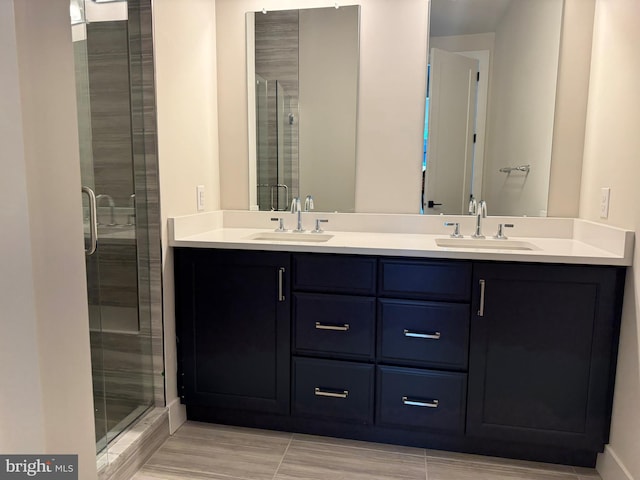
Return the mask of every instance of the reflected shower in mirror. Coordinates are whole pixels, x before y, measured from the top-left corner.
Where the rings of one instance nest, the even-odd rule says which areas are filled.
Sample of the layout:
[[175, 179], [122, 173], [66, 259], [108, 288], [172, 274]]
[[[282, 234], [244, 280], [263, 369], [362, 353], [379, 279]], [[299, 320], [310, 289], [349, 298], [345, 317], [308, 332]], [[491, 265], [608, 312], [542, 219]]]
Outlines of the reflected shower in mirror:
[[561, 0], [431, 0], [429, 51], [429, 77], [427, 94], [423, 167], [424, 177], [423, 212], [430, 214], [465, 214], [471, 197], [486, 199], [492, 214], [510, 215], [546, 216], [563, 4]]
[[323, 211], [353, 212], [355, 208], [356, 119], [359, 57], [359, 6], [348, 7], [254, 12], [247, 13], [247, 55], [250, 155], [250, 205], [253, 210], [287, 210], [293, 197], [314, 195], [316, 209]]

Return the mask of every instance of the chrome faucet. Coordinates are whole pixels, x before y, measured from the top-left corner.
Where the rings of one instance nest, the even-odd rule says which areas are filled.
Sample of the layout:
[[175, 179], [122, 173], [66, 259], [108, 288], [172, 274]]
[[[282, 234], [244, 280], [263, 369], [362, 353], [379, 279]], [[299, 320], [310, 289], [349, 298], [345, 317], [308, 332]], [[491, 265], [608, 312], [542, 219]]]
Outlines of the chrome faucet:
[[474, 214], [476, 215], [476, 224], [475, 233], [471, 237], [475, 239], [484, 239], [485, 237], [481, 231], [481, 222], [482, 218], [486, 218], [487, 214], [487, 208], [486, 203], [483, 199], [477, 203]]
[[302, 213], [301, 202], [299, 197], [293, 197], [291, 205], [291, 213], [297, 213], [297, 228], [292, 231], [296, 232], [303, 232], [304, 230], [302, 226]]
[[[302, 209], [301, 202], [299, 197], [294, 197], [291, 204], [291, 213], [297, 213], [297, 228], [292, 231], [294, 232], [304, 232], [304, 229], [302, 225]], [[314, 209], [314, 204], [312, 195], [307, 195], [305, 199], [304, 207], [304, 211], [308, 212]]]
[[469, 215], [475, 215], [477, 214], [478, 204], [476, 198], [472, 196], [471, 195], [469, 203], [468, 210]]
[[[115, 205], [113, 200], [111, 196], [107, 194], [100, 194], [96, 196], [96, 206], [98, 207], [100, 206], [100, 202], [102, 198], [107, 199], [110, 210], [110, 221], [109, 226], [113, 226], [116, 225], [115, 218]], [[100, 224], [99, 221], [98, 224]]]
[[308, 211], [314, 210], [314, 203], [313, 198], [311, 195], [307, 195], [305, 199], [305, 203], [304, 210], [306, 212], [310, 212]]

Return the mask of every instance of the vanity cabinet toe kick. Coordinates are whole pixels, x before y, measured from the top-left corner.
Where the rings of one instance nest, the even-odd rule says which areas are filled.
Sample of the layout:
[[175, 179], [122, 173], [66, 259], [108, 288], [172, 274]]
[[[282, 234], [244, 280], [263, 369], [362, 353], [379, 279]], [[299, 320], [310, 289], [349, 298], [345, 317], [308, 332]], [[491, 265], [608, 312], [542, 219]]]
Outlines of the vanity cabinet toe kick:
[[176, 298], [180, 394], [190, 419], [551, 462], [591, 466], [608, 439], [625, 267], [423, 259], [356, 255], [175, 248]]

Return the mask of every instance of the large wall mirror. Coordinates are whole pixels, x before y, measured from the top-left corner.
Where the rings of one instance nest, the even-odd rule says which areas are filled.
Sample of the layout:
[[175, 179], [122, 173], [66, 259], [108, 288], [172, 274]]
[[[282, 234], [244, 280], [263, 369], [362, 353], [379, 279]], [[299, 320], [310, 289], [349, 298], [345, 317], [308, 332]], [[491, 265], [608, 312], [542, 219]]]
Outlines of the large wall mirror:
[[[361, 5], [277, 11], [275, 1], [266, 3], [267, 10], [245, 14], [246, 43], [248, 158], [248, 208], [255, 210], [287, 210], [293, 197], [313, 194], [317, 211], [447, 214], [467, 214], [470, 195], [487, 201], [490, 215], [539, 216], [547, 215], [554, 125], [562, 27], [566, 0], [429, 0], [429, 39], [426, 34], [427, 2], [407, 0], [405, 9], [381, 2], [362, 0]], [[257, 9], [257, 2], [221, 2], [219, 22], [235, 22], [235, 12]], [[221, 159], [229, 173], [242, 172], [234, 159], [244, 151], [229, 143], [224, 146], [228, 159]], [[221, 73], [238, 71], [236, 57], [220, 54]], [[230, 205], [247, 205], [235, 189], [227, 189], [225, 202]], [[221, 112], [233, 116], [238, 105], [221, 99]], [[238, 85], [229, 77], [222, 86], [232, 99]], [[219, 127], [231, 140], [240, 131], [231, 124]], [[420, 199], [421, 183], [425, 193]]]
[[429, 66], [425, 129], [423, 209], [428, 214], [467, 214], [470, 197], [486, 199], [492, 214], [509, 215], [546, 216], [547, 210], [559, 52], [564, 0], [431, 0], [429, 50]]
[[336, 8], [324, 8], [251, 12], [246, 14], [250, 183], [250, 208], [256, 210], [288, 211], [293, 197], [313, 196], [316, 209], [324, 211], [355, 212], [356, 128], [359, 52], [359, 5]]

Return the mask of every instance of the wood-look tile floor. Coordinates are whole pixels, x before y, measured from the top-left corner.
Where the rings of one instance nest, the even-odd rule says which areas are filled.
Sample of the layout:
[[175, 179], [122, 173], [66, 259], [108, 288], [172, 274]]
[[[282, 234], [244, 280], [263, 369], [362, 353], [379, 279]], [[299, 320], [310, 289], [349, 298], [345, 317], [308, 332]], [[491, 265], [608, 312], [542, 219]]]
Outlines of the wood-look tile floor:
[[415, 480], [601, 480], [596, 471], [592, 469], [463, 454], [341, 439], [191, 422], [186, 422], [153, 456], [131, 480]]

